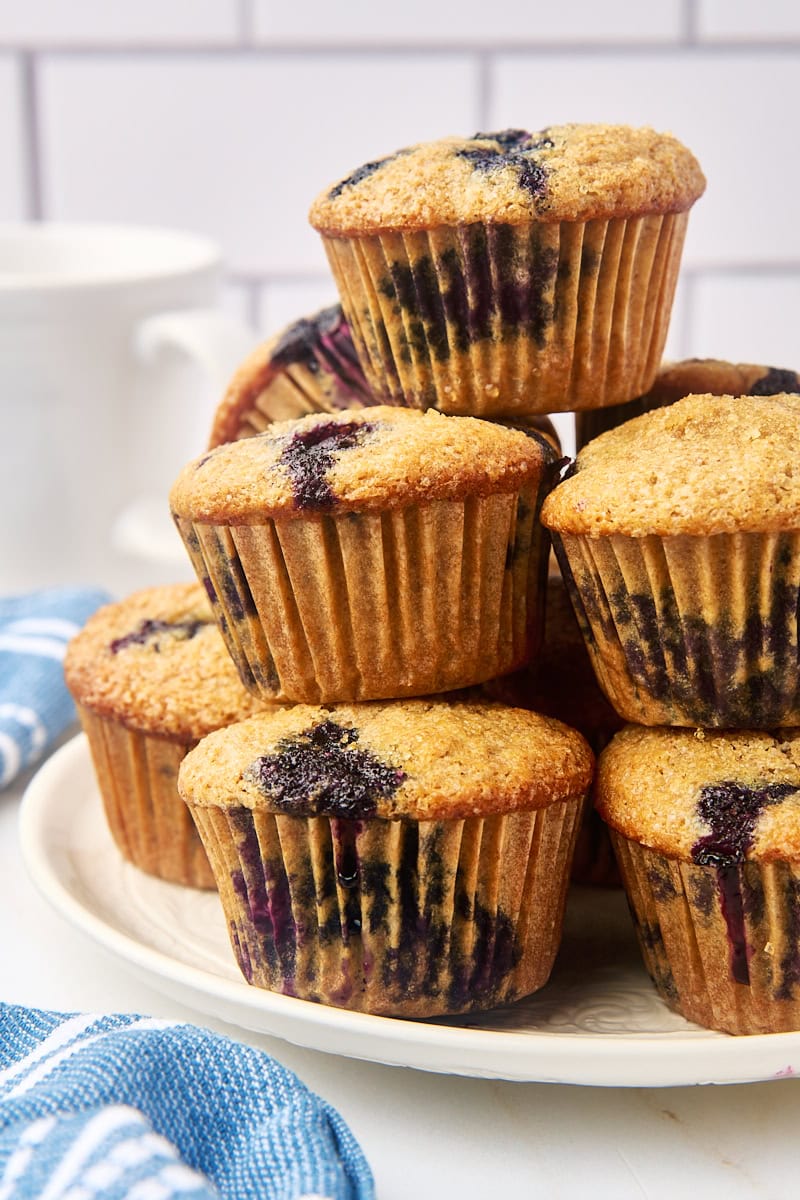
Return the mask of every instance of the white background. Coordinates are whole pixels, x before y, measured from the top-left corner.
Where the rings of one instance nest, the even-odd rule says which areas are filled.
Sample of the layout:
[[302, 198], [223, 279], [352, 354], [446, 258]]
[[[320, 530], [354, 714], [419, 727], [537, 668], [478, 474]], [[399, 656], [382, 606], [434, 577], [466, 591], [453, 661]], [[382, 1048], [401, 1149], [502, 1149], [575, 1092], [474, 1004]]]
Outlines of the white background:
[[228, 302], [263, 335], [335, 298], [321, 247], [305, 216], [315, 194], [356, 165], [416, 140], [511, 125], [533, 129], [567, 120], [648, 124], [673, 131], [695, 151], [708, 177], [708, 191], [694, 209], [668, 348], [670, 357], [714, 356], [794, 367], [800, 364], [794, 329], [800, 301], [800, 228], [795, 211], [800, 178], [797, 77], [800, 73], [800, 6], [787, 0], [660, 0], [656, 5], [630, 0], [526, 0], [463, 1], [407, 0], [400, 4], [321, 0], [69, 0], [0, 0], [0, 219], [116, 220], [184, 227], [208, 234], [221, 242], [229, 268]]

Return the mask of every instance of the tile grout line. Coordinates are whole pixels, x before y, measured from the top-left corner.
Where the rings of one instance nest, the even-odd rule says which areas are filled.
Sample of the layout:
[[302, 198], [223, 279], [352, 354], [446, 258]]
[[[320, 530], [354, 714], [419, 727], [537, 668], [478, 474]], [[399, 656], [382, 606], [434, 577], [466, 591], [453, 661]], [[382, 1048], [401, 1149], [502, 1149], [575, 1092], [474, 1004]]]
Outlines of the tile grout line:
[[681, 355], [684, 359], [690, 357], [695, 316], [696, 300], [695, 292], [697, 277], [688, 273], [686, 280], [685, 300], [681, 314], [679, 337]]
[[390, 44], [383, 42], [307, 42], [291, 40], [256, 43], [250, 24], [250, 0], [240, 0], [239, 41], [164, 43], [130, 41], [123, 45], [112, 43], [60, 43], [20, 41], [0, 42], [0, 52], [71, 58], [180, 57], [213, 58], [236, 57], [252, 58], [303, 57], [325, 57], [331, 59], [351, 57], [375, 57], [387, 59], [416, 56], [422, 58], [466, 56], [474, 54], [543, 57], [563, 55], [634, 58], [649, 55], [672, 57], [702, 55], [740, 57], [755, 54], [768, 54], [778, 58], [800, 53], [800, 34], [788, 35], [783, 38], [698, 40], [693, 0], [685, 0], [680, 31], [672, 39], [633, 41], [597, 41], [575, 42], [555, 40], [551, 42], [499, 41], [495, 43], [463, 42], [422, 43], [394, 41]]
[[685, 46], [695, 46], [699, 43], [698, 32], [697, 5], [697, 0], [683, 0], [681, 15], [681, 19], [683, 39]]
[[41, 170], [41, 144], [38, 100], [36, 55], [30, 52], [24, 52], [19, 58], [21, 90], [22, 136], [25, 165], [28, 218], [35, 221], [42, 221], [44, 215], [43, 194]]
[[246, 315], [250, 325], [254, 332], [259, 333], [262, 329], [262, 318], [261, 310], [262, 306], [261, 293], [261, 286], [257, 281], [251, 280], [247, 287]]
[[476, 91], [477, 119], [476, 130], [484, 130], [489, 128], [491, 107], [493, 96], [493, 65], [491, 53], [482, 51], [477, 57], [477, 86]]
[[237, 18], [239, 38], [242, 46], [251, 46], [254, 41], [254, 35], [255, 27], [253, 7], [253, 0], [238, 0], [237, 11]]

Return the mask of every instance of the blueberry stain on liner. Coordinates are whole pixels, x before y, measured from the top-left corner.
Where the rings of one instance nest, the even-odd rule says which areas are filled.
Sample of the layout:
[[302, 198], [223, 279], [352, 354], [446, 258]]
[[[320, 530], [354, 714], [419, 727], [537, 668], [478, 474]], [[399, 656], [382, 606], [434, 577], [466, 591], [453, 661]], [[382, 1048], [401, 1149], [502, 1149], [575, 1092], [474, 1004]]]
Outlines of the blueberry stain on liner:
[[333, 305], [307, 318], [302, 318], [288, 327], [271, 353], [271, 366], [286, 369], [296, 365], [305, 367], [311, 374], [319, 375], [323, 369], [336, 378], [341, 386], [355, 397], [366, 403], [370, 398], [367, 386], [353, 342], [349, 325], [339, 305]]
[[722, 781], [702, 787], [698, 803], [698, 816], [711, 827], [711, 831], [696, 841], [692, 848], [692, 859], [696, 864], [716, 868], [719, 900], [728, 935], [731, 973], [735, 981], [746, 985], [750, 983], [749, 954], [746, 933], [746, 905], [744, 901], [741, 869], [753, 839], [758, 819], [765, 808], [797, 792], [798, 788], [788, 783], [776, 783], [753, 787], [733, 781]]

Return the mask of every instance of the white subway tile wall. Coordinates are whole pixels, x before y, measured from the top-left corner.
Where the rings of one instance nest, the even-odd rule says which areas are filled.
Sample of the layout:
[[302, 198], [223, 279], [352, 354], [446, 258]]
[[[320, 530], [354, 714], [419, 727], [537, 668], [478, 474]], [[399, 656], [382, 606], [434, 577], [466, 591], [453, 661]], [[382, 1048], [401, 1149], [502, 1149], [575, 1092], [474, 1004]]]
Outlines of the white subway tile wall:
[[800, 7], [792, 0], [759, 0], [758, 4], [750, 0], [698, 0], [697, 11], [697, 30], [700, 37], [705, 40], [743, 39], [760, 41], [780, 37], [800, 38]]
[[789, 143], [796, 145], [800, 122], [796, 77], [800, 56], [745, 51], [737, 48], [726, 54], [699, 52], [586, 53], [582, 55], [525, 53], [497, 56], [492, 63], [490, 128], [519, 124], [517, 113], [530, 114], [534, 129], [548, 122], [553, 97], [559, 95], [559, 116], [565, 120], [649, 125], [673, 132], [695, 152], [708, 179], [708, 188], [691, 213], [683, 265], [700, 269], [746, 263], [769, 264], [783, 263], [788, 255], [800, 262], [800, 228], [796, 216], [796, 197], [800, 191], [800, 155], [787, 151]]
[[11, 55], [0, 54], [0, 220], [19, 220], [25, 218], [27, 210], [28, 147], [26, 143], [26, 127], [24, 117], [23, 90], [24, 65]]
[[622, 122], [671, 129], [695, 151], [708, 177], [708, 190], [693, 212], [668, 345], [669, 356], [707, 355], [799, 366], [797, 320], [800, 303], [800, 228], [794, 199], [800, 191], [799, 110], [795, 82], [800, 70], [800, 6], [793, 0], [669, 0], [651, 5], [628, 0], [564, 0], [558, 5], [515, 0], [451, 3], [411, 0], [393, 7], [358, 0], [335, 6], [321, 0], [292, 5], [269, 0], [55, 0], [0, 0], [0, 219], [113, 220], [192, 228], [221, 242], [228, 267], [225, 305], [250, 321], [258, 338], [335, 299], [320, 240], [307, 225], [307, 209], [318, 191], [360, 163], [419, 139], [511, 125], [532, 128], [569, 120]]
[[238, 40], [240, 32], [239, 5], [231, 0], [116, 0], [112, 3], [106, 0], [41, 0], [0, 0], [0, 44], [23, 42], [36, 47], [90, 45], [119, 47], [131, 44], [168, 45], [229, 44]]
[[326, 262], [320, 239], [306, 221], [309, 205], [319, 191], [361, 163], [410, 142], [437, 136], [442, 129], [472, 128], [479, 120], [477, 64], [469, 56], [371, 56], [302, 54], [239, 56], [227, 53], [210, 56], [135, 53], [108, 57], [96, 55], [45, 56], [39, 72], [42, 164], [42, 201], [45, 211], [57, 219], [102, 218], [186, 227], [206, 232], [220, 242], [232, 270], [250, 275], [325, 274]]
[[342, 4], [331, 4], [329, 0], [308, 0], [302, 5], [281, 4], [273, 0], [254, 0], [254, 34], [260, 43], [288, 40], [302, 44], [365, 44], [378, 47], [398, 43], [418, 45], [472, 45], [483, 47], [504, 43], [594, 42], [673, 41], [682, 35], [683, 0], [662, 0], [657, 4], [641, 4], [626, 0], [606, 0], [602, 5], [593, 0], [563, 0], [557, 5], [539, 2], [523, 4], [518, 0], [495, 0], [490, 6], [481, 0], [464, 0], [460, 3], [425, 0], [405, 0], [402, 5], [375, 4], [373, 0], [349, 0]]

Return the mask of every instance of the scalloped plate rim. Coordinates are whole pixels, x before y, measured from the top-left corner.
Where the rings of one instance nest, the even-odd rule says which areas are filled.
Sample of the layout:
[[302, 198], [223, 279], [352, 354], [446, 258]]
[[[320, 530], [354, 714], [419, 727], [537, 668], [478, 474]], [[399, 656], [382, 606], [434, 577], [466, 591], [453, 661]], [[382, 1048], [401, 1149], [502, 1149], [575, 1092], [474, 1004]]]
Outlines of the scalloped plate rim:
[[339, 1009], [259, 989], [178, 960], [92, 911], [64, 879], [64, 847], [48, 836], [56, 802], [60, 818], [92, 801], [100, 805], [100, 796], [75, 785], [91, 766], [86, 738], [81, 733], [57, 750], [30, 780], [20, 807], [19, 834], [25, 867], [40, 892], [61, 915], [151, 985], [185, 1004], [245, 1029], [276, 1036], [303, 1047], [389, 1065], [400, 1065], [435, 1072], [533, 1082], [555, 1082], [595, 1086], [667, 1087], [706, 1083], [744, 1083], [800, 1075], [800, 1032], [732, 1037], [688, 1025], [686, 1034], [608, 1033], [492, 1030], [371, 1015]]

